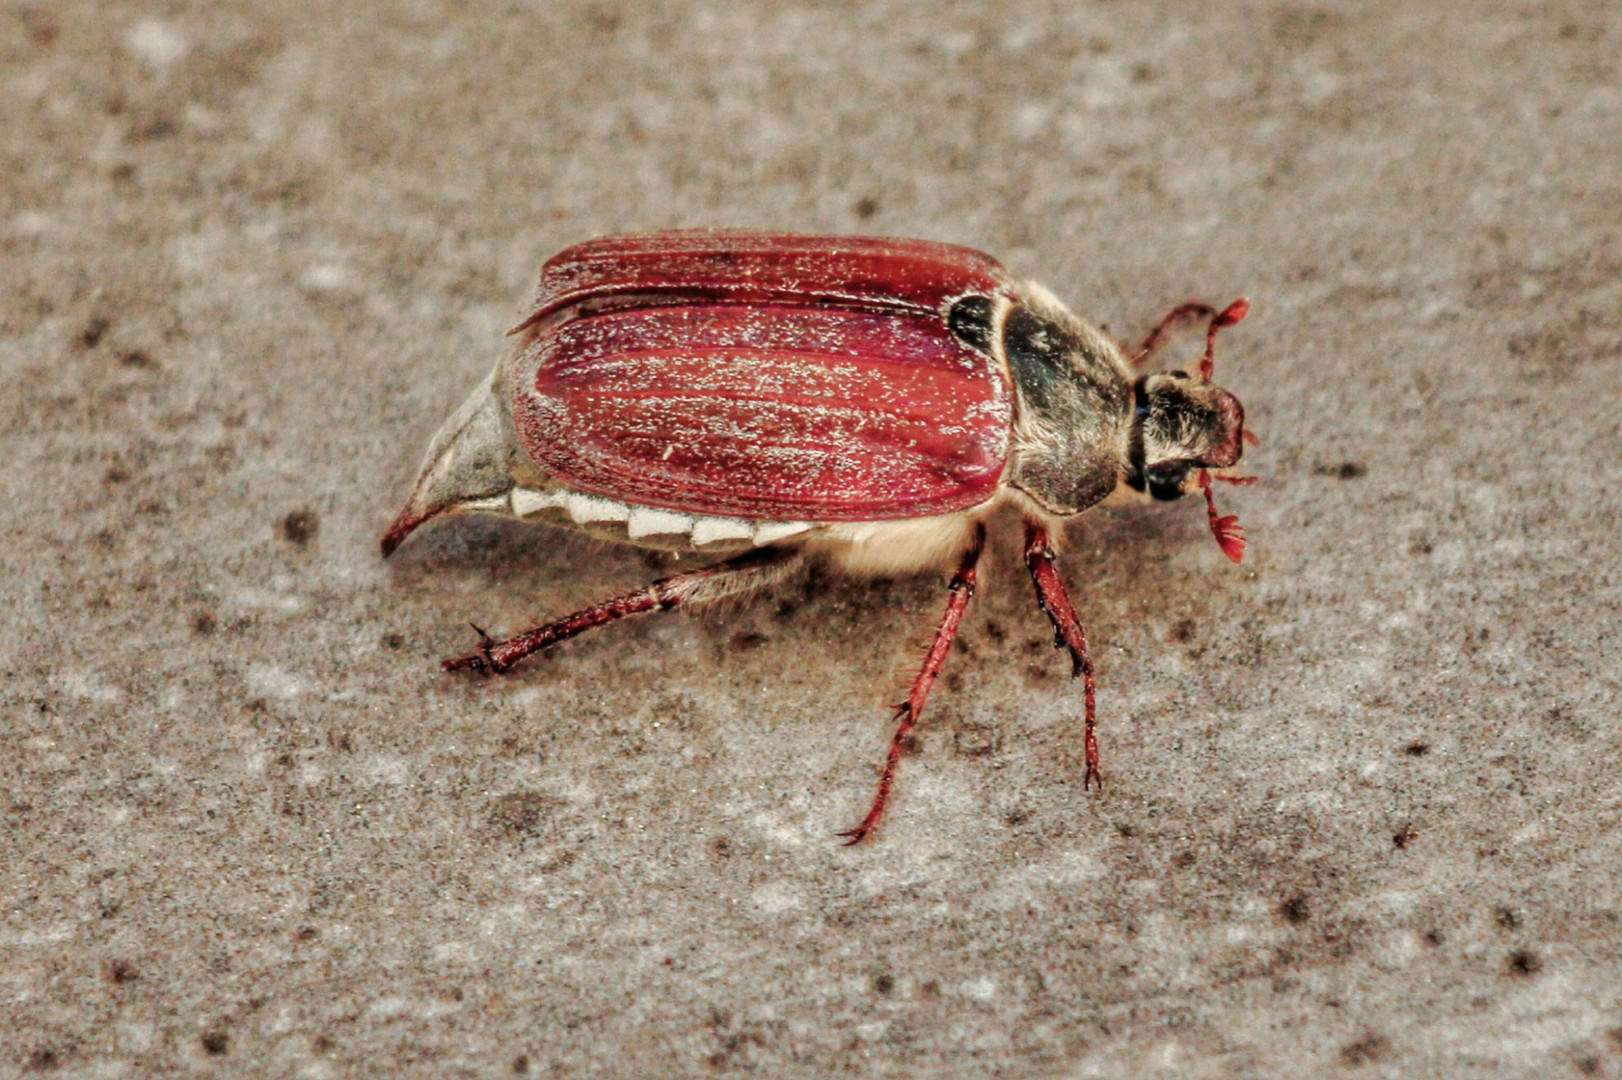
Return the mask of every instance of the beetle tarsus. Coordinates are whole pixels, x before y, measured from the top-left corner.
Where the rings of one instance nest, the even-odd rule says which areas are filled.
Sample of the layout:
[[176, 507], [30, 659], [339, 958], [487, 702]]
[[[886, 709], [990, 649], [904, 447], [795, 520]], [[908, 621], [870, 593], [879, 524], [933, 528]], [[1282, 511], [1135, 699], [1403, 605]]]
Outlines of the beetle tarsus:
[[[906, 750], [906, 738], [917, 722], [918, 712], [909, 701], [896, 706], [894, 720], [897, 724], [890, 746], [875, 798], [862, 822], [855, 828], [836, 834], [846, 840], [846, 846], [853, 846], [860, 843], [874, 831], [885, 810], [901, 755]], [[953, 600], [960, 595], [954, 592]], [[929, 654], [933, 657], [935, 649]]]
[[1084, 790], [1101, 779], [1098, 767], [1099, 755], [1096, 731], [1096, 680], [1087, 645], [1085, 632], [1056, 568], [1054, 552], [1045, 529], [1041, 525], [1027, 522], [1025, 560], [1036, 589], [1039, 606], [1053, 623], [1058, 643], [1069, 650], [1073, 664], [1072, 679], [1079, 676], [1083, 681], [1084, 703], [1084, 749], [1085, 759]]
[[896, 707], [894, 719], [896, 725], [875, 797], [866, 816], [859, 825], [837, 835], [846, 838], [847, 846], [858, 844], [874, 831], [885, 810], [908, 735], [917, 724], [931, 688], [941, 672], [976, 586], [976, 566], [984, 544], [985, 529], [977, 525], [972, 546], [964, 556], [948, 587], [949, 596], [932, 644], [909, 692], [907, 700]]

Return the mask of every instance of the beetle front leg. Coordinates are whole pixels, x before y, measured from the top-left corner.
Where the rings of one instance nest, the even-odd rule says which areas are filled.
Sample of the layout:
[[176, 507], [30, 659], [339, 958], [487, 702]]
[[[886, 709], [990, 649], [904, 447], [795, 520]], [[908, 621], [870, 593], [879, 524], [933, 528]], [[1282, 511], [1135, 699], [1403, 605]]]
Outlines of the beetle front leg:
[[1039, 604], [1051, 621], [1056, 631], [1055, 646], [1068, 649], [1073, 662], [1072, 678], [1079, 676], [1083, 679], [1085, 712], [1084, 731], [1085, 774], [1084, 790], [1096, 781], [1101, 785], [1096, 727], [1096, 685], [1094, 671], [1088, 652], [1085, 632], [1056, 568], [1056, 556], [1046, 531], [1041, 525], [1027, 521], [1025, 559], [1035, 585]]
[[682, 604], [705, 602], [760, 589], [791, 574], [804, 556], [793, 548], [767, 548], [747, 553], [707, 568], [664, 578], [643, 589], [618, 596], [499, 642], [493, 641], [476, 627], [482, 640], [476, 653], [442, 661], [444, 671], [477, 670], [502, 673], [529, 655], [584, 632], [638, 613], [668, 610]]
[[838, 834], [847, 839], [847, 845], [859, 844], [874, 830], [884, 812], [907, 736], [917, 724], [929, 692], [941, 671], [976, 585], [976, 567], [984, 544], [985, 528], [977, 524], [971, 548], [963, 557], [949, 585], [949, 598], [931, 647], [905, 701], [896, 707], [897, 727], [893, 736], [875, 797], [867, 815], [857, 827]]

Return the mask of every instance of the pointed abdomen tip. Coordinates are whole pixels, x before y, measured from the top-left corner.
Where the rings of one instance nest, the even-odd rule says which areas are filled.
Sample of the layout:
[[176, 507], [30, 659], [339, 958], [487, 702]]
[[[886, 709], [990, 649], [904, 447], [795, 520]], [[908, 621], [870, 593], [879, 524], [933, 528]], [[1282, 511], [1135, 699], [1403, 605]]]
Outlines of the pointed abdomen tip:
[[409, 505], [395, 520], [380, 540], [380, 550], [382, 558], [388, 558], [413, 531], [430, 515], [412, 514]]

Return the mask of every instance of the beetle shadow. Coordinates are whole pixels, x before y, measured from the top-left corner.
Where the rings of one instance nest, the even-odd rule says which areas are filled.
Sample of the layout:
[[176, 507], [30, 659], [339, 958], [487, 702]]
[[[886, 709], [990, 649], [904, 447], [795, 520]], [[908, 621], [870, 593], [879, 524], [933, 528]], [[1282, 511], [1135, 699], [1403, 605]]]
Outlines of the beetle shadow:
[[643, 551], [573, 530], [476, 513], [427, 523], [387, 560], [393, 577], [401, 584], [430, 591], [449, 578], [481, 579], [504, 587], [544, 589], [561, 582], [602, 581], [607, 588], [624, 577], [624, 568], [636, 566]]
[[1251, 575], [1250, 559], [1243, 568], [1234, 566], [1213, 542], [1203, 511], [1194, 514], [1187, 499], [1178, 502], [1099, 508], [1070, 529], [1063, 564], [1078, 608], [1098, 627], [1100, 643], [1121, 644], [1140, 636], [1160, 640], [1175, 626], [1204, 622], [1223, 602], [1222, 597]]
[[1221, 554], [1213, 542], [1204, 510], [1197, 497], [1186, 497], [1178, 501], [1101, 506], [1087, 513], [1078, 524], [1072, 525], [1069, 534], [1077, 550], [1095, 545], [1108, 552], [1109, 569], [1130, 575], [1139, 567], [1159, 561], [1164, 556], [1192, 548], [1209, 548], [1211, 552]]

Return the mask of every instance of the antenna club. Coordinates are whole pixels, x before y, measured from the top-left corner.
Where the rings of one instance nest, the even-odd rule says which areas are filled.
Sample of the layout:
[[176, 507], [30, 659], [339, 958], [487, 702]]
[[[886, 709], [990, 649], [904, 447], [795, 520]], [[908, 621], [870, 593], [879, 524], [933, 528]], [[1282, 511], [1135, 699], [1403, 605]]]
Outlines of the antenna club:
[[[1235, 563], [1241, 563], [1246, 544], [1243, 527], [1239, 523], [1237, 515], [1220, 515], [1215, 503], [1211, 472], [1201, 469], [1199, 476], [1199, 483], [1206, 501], [1209, 525], [1214, 537], [1226, 556]], [[1253, 478], [1241, 478], [1242, 482]]]
[[1223, 328], [1235, 325], [1248, 314], [1250, 307], [1249, 299], [1241, 296], [1212, 317], [1207, 329], [1205, 351], [1198, 369], [1201, 378], [1209, 382], [1214, 372], [1214, 343], [1217, 332]]

